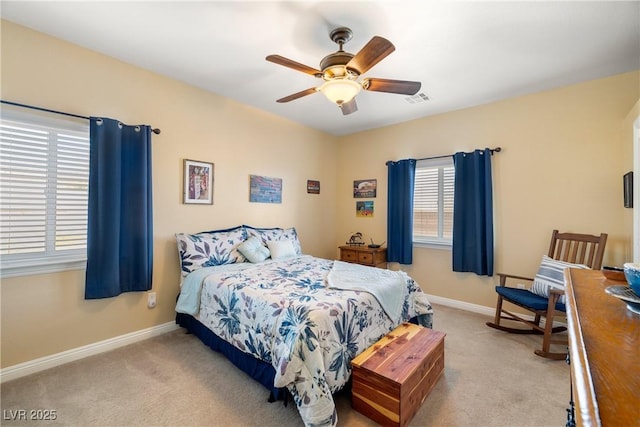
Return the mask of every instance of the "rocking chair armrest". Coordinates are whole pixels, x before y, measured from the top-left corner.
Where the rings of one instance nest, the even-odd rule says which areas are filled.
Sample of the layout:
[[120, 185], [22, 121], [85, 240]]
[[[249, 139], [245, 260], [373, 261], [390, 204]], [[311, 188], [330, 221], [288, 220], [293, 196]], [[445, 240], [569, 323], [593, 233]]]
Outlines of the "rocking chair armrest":
[[560, 289], [554, 288], [550, 288], [549, 291], [550, 297], [552, 293], [553, 294], [558, 295], [558, 297], [563, 296], [565, 293], [565, 291]]
[[511, 279], [524, 280], [532, 282], [535, 280], [532, 278], [517, 275], [502, 273], [497, 273], [500, 279], [500, 281], [499, 285], [502, 286], [506, 286], [506, 283], [507, 279]]
[[555, 305], [556, 302], [564, 295], [565, 295], [565, 291], [563, 289], [551, 288], [549, 290], [549, 294], [548, 298], [550, 301], [550, 307]]
[[565, 293], [564, 291], [556, 288], [550, 288], [549, 291], [548, 299], [547, 318], [553, 320], [553, 314], [556, 310], [555, 311], [556, 304]]

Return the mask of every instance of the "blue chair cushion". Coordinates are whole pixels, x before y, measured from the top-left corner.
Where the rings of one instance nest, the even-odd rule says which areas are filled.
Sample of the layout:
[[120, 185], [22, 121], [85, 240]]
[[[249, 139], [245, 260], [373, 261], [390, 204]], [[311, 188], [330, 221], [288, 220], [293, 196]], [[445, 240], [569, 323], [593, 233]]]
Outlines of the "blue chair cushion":
[[[535, 310], [545, 310], [548, 305], [548, 299], [544, 297], [535, 294], [525, 289], [521, 289], [502, 286], [496, 286], [496, 292], [508, 301], [528, 307], [529, 307]], [[556, 302], [556, 310], [564, 312], [566, 311], [565, 305], [560, 302]]]

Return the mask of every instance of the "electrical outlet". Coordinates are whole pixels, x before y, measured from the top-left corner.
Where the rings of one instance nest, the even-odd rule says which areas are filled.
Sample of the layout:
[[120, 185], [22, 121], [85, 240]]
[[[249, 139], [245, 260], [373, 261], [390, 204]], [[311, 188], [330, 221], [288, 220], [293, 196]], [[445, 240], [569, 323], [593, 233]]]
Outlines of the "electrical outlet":
[[148, 295], [147, 305], [150, 309], [155, 307], [156, 305], [156, 292], [149, 292]]
[[517, 286], [516, 287], [519, 289], [525, 289], [525, 285], [520, 283], [519, 283], [515, 285]]

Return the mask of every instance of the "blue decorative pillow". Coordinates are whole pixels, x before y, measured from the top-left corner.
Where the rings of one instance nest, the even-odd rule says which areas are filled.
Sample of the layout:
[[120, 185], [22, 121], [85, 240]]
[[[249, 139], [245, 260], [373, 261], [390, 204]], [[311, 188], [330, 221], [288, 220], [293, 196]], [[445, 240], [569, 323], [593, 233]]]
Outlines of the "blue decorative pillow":
[[245, 258], [238, 250], [238, 246], [247, 239], [246, 230], [242, 227], [236, 227], [231, 229], [203, 232], [195, 234], [178, 233], [175, 235], [177, 242], [181, 266], [181, 273], [183, 277], [195, 270], [204, 267], [215, 266], [240, 262], [244, 262]]
[[287, 229], [277, 228], [255, 228], [250, 226], [244, 225], [248, 236], [254, 236], [260, 240], [264, 246], [267, 246], [267, 242], [272, 241], [287, 240], [291, 240], [295, 253], [298, 255], [302, 255], [301, 245], [295, 228], [293, 227]]
[[[535, 278], [530, 292], [548, 298], [550, 289], [558, 289], [564, 291], [565, 288], [564, 273], [565, 268], [572, 268], [589, 269], [588, 266], [580, 264], [574, 264], [562, 261], [555, 260], [545, 255], [543, 255], [541, 263]], [[559, 301], [564, 304], [565, 302], [565, 296], [563, 295]]]
[[238, 246], [238, 250], [252, 263], [258, 263], [263, 261], [267, 259], [270, 255], [270, 250], [263, 246], [259, 239], [254, 236], [250, 236], [246, 241], [242, 243]]

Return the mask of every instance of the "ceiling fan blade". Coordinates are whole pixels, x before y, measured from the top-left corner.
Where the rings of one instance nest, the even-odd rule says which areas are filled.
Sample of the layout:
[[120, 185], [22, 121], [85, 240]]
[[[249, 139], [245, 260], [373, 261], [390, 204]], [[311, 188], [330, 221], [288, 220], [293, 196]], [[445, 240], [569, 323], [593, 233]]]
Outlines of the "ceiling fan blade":
[[346, 68], [356, 70], [361, 75], [367, 71], [395, 50], [395, 46], [389, 41], [379, 36], [375, 36], [346, 64]]
[[316, 77], [322, 77], [322, 73], [318, 70], [313, 68], [289, 59], [278, 55], [270, 55], [265, 58], [268, 61], [305, 73], [312, 75]]
[[284, 103], [292, 101], [307, 95], [312, 94], [317, 92], [317, 88], [310, 88], [293, 94], [282, 98], [277, 100], [276, 102], [280, 103]]
[[398, 94], [413, 95], [419, 91], [421, 87], [421, 82], [372, 78], [368, 78], [363, 81], [362, 86], [365, 90], [372, 91], [385, 92]]
[[355, 97], [349, 101], [340, 105], [343, 115], [347, 115], [353, 113], [357, 111], [357, 105]]

